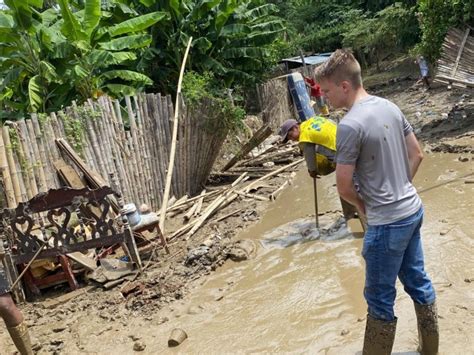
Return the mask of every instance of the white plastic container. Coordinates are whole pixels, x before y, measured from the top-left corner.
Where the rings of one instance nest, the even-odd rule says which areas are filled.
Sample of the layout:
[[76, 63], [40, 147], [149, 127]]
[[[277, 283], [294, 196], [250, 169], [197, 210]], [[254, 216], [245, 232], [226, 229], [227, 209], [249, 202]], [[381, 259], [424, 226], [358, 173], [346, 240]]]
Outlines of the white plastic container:
[[133, 203], [129, 203], [124, 206], [122, 210], [122, 214], [126, 215], [128, 219], [130, 226], [134, 226], [140, 223], [141, 219], [141, 216], [137, 209], [135, 204]]

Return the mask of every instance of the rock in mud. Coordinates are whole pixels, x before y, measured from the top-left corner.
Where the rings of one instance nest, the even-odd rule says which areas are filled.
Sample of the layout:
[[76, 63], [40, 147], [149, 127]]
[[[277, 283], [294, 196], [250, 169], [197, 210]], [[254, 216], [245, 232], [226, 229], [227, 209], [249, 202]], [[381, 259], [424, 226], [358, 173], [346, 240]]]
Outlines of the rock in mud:
[[458, 159], [460, 162], [467, 162], [469, 161], [469, 157], [463, 156], [459, 156]]
[[146, 347], [146, 344], [141, 341], [137, 341], [134, 343], [133, 350], [138, 352], [139, 351], [144, 351]]
[[185, 265], [193, 265], [195, 261], [200, 259], [204, 256], [208, 255], [210, 251], [210, 248], [206, 246], [200, 246], [198, 247], [193, 249], [189, 251], [187, 256], [186, 258]]
[[250, 240], [239, 240], [231, 247], [228, 253], [228, 257], [232, 260], [236, 262], [247, 260], [254, 255], [255, 251], [256, 251], [256, 247], [254, 242]]
[[191, 315], [195, 315], [200, 313], [201, 310], [200, 309], [198, 306], [190, 306], [187, 311], [187, 314]]
[[176, 329], [173, 329], [168, 340], [168, 346], [171, 347], [175, 347], [179, 345], [188, 337], [186, 332], [182, 329], [178, 328], [174, 328]]

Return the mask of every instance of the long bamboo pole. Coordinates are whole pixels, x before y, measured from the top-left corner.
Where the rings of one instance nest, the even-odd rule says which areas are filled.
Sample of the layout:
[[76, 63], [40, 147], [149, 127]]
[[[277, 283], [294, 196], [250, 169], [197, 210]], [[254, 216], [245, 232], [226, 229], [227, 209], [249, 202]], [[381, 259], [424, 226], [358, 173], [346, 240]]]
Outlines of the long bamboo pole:
[[4, 135], [0, 134], [0, 168], [4, 186], [7, 203], [8, 208], [12, 208], [16, 207], [16, 203], [15, 192], [13, 187], [12, 178], [11, 176], [7, 158], [6, 149], [4, 142], [3, 136]]
[[169, 162], [168, 166], [167, 177], [161, 210], [159, 226], [163, 234], [165, 232], [164, 225], [166, 216], [166, 212], [171, 184], [171, 180], [173, 172], [174, 162], [176, 147], [176, 143], [178, 127], [179, 102], [180, 98], [182, 81], [184, 73], [185, 65], [192, 41], [192, 37], [190, 37], [187, 46], [183, 59], [181, 66], [180, 74], [178, 82], [178, 86], [176, 96], [176, 102], [175, 106], [173, 128], [172, 139], [172, 143]]

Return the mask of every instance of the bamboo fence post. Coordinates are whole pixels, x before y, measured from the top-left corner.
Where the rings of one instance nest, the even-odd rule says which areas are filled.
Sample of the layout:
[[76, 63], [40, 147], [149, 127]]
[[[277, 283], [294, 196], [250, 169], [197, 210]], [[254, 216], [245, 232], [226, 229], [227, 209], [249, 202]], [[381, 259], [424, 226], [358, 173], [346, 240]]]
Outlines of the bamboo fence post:
[[139, 182], [140, 182], [138, 175], [138, 170], [135, 149], [130, 132], [126, 132], [129, 148], [131, 159], [131, 166], [132, 164], [130, 175], [132, 178], [134, 189], [134, 201], [137, 202], [141, 200], [141, 187]]
[[118, 172], [118, 176], [120, 177], [122, 188], [122, 193], [126, 200], [130, 201], [131, 196], [130, 191], [130, 187], [126, 172], [124, 165], [125, 159], [126, 158], [125, 154], [122, 150], [120, 142], [121, 133], [117, 132], [118, 126], [117, 120], [111, 100], [108, 98], [104, 99], [109, 115], [109, 126], [108, 128], [112, 143], [114, 147], [114, 153], [116, 156], [116, 163]]
[[45, 181], [47, 189], [52, 188], [54, 185], [53, 170], [51, 165], [53, 161], [49, 159], [45, 147], [47, 147], [47, 144], [45, 132], [42, 132], [38, 119], [37, 114], [31, 114], [31, 119], [33, 127], [34, 135], [36, 139], [40, 158], [45, 170], [44, 169], [45, 177]]
[[163, 234], [164, 232], [164, 226], [166, 215], [165, 210], [166, 212], [171, 183], [171, 179], [173, 174], [173, 170], [175, 154], [178, 123], [179, 103], [180, 98], [182, 81], [186, 62], [189, 51], [192, 41], [192, 37], [190, 37], [188, 43], [184, 56], [181, 67], [180, 76], [178, 81], [178, 85], [176, 97], [176, 105], [174, 117], [173, 128], [172, 143], [166, 182], [164, 196], [162, 205], [159, 226]]
[[157, 150], [156, 163], [158, 168], [160, 180], [159, 181], [158, 202], [161, 207], [161, 205], [163, 200], [164, 186], [163, 186], [166, 180], [166, 172], [164, 164], [168, 157], [165, 148], [164, 144], [165, 136], [161, 123], [163, 116], [162, 103], [160, 94], [154, 95], [151, 100], [151, 104], [153, 109], [153, 122], [155, 126], [154, 133], [154, 137], [156, 141], [156, 152]]
[[55, 130], [54, 132], [53, 121], [57, 119], [56, 118], [55, 114], [51, 113], [49, 117], [45, 123], [45, 133], [47, 130], [48, 134], [48, 140], [47, 138], [48, 147], [48, 153], [50, 153], [54, 161], [58, 159], [59, 159], [60, 155], [59, 151], [58, 151], [54, 142], [56, 138], [60, 138], [60, 136], [56, 134]]
[[156, 155], [156, 141], [152, 138], [154, 138], [154, 132], [152, 121], [150, 118], [151, 113], [148, 104], [147, 96], [143, 94], [139, 96], [139, 103], [142, 107], [144, 117], [143, 117], [146, 141], [149, 149], [150, 154], [151, 180], [152, 189], [153, 193], [150, 197], [151, 203], [151, 208], [154, 209], [158, 208], [158, 202], [159, 186], [158, 182], [159, 178], [159, 170], [157, 166]]
[[137, 191], [139, 196], [138, 200], [140, 203], [145, 202], [146, 191], [144, 191], [145, 185], [143, 182], [143, 166], [141, 161], [140, 148], [138, 140], [136, 120], [135, 119], [135, 114], [134, 114], [129, 96], [125, 96], [125, 100], [127, 108], [129, 118], [130, 126], [130, 131], [132, 139], [132, 143], [134, 150], [134, 156], [136, 163], [135, 167], [137, 170], [137, 182], [139, 186]]
[[143, 112], [136, 96], [133, 96], [133, 102], [135, 106], [136, 116], [137, 120], [138, 132], [139, 143], [141, 147], [142, 154], [144, 173], [144, 180], [146, 193], [145, 196], [145, 201], [150, 207], [151, 203], [151, 197], [153, 193], [152, 186], [152, 179], [151, 174], [152, 174], [150, 162], [150, 151], [149, 146], [146, 141], [147, 132], [145, 128]]
[[[97, 102], [94, 106], [100, 114], [101, 118], [98, 122], [100, 127], [101, 140], [104, 144], [103, 143], [105, 154], [105, 159], [107, 167], [106, 172], [102, 172], [102, 175], [107, 182], [113, 187], [113, 182], [109, 180], [111, 172], [115, 176], [117, 176], [115, 165], [113, 157], [114, 157], [112, 148], [112, 144], [107, 133], [107, 115], [104, 111], [102, 106]], [[93, 108], [93, 102], [90, 100], [88, 100], [88, 104]]]
[[124, 158], [123, 169], [124, 167], [124, 173], [126, 177], [129, 188], [129, 199], [133, 201], [137, 201], [137, 194], [136, 189], [137, 187], [134, 181], [134, 171], [133, 164], [132, 153], [129, 146], [129, 142], [125, 128], [122, 115], [120, 103], [118, 100], [114, 100], [113, 105], [115, 118], [117, 119], [116, 128], [118, 134], [116, 135], [117, 139], [120, 139], [121, 145], [123, 149], [122, 154]]
[[16, 203], [15, 191], [13, 185], [11, 174], [7, 158], [6, 148], [4, 142], [3, 135], [0, 134], [0, 168], [3, 180], [3, 184], [5, 189], [5, 194], [8, 208], [12, 208], [16, 207], [17, 201]]
[[16, 132], [19, 141], [18, 148], [18, 162], [21, 170], [25, 177], [24, 181], [25, 183], [27, 198], [30, 199], [37, 195], [38, 192], [34, 175], [30, 164], [32, 160], [28, 149], [27, 144], [24, 133], [20, 126], [22, 121], [24, 124], [24, 119], [14, 124], [14, 128]]
[[9, 167], [12, 175], [12, 182], [14, 190], [16, 202], [19, 203], [27, 200], [25, 184], [24, 183], [20, 165], [17, 153], [13, 148], [10, 137], [10, 128], [13, 129], [13, 127], [3, 126], [3, 136], [5, 145], [7, 148], [7, 159], [9, 163]]
[[43, 130], [45, 138], [44, 140], [47, 149], [46, 153], [49, 160], [51, 175], [53, 181], [53, 185], [60, 186], [59, 176], [55, 173], [55, 170], [52, 165], [53, 162], [59, 159], [60, 154], [55, 144], [55, 136], [52, 125], [52, 119], [53, 117], [52, 114], [44, 121]]
[[18, 129], [17, 131], [20, 138], [20, 141], [23, 147], [23, 151], [25, 156], [24, 164], [31, 182], [30, 182], [32, 189], [33, 196], [37, 195], [39, 191], [38, 184], [39, 179], [38, 176], [38, 172], [36, 168], [36, 159], [29, 136], [28, 130], [26, 124], [26, 120], [25, 119], [18, 121]]
[[[60, 123], [60, 121], [57, 116], [56, 113], [52, 112], [50, 116], [51, 118], [51, 125], [54, 135], [55, 138], [66, 138], [66, 135], [63, 129], [63, 127]], [[59, 117], [60, 116], [63, 114], [60, 110], [58, 113]]]
[[31, 148], [32, 146], [32, 152], [34, 156], [34, 167], [37, 172], [38, 182], [38, 188], [39, 192], [47, 192], [47, 186], [45, 172], [43, 168], [44, 165], [42, 157], [40, 154], [40, 150], [38, 146], [37, 141], [35, 137], [35, 133], [32, 120], [26, 120], [26, 126], [29, 137], [30, 143]]

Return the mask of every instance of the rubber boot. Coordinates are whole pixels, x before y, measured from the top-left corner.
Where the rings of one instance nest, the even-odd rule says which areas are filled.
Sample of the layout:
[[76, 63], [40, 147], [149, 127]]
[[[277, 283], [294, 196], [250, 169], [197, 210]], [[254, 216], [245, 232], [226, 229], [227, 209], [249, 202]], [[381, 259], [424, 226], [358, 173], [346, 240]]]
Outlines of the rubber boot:
[[419, 345], [418, 352], [423, 355], [434, 355], [438, 354], [439, 342], [438, 313], [436, 303], [429, 305], [423, 305], [415, 303], [415, 309], [417, 318], [419, 339]]
[[367, 320], [365, 333], [363, 350], [362, 355], [387, 355], [391, 354], [394, 342], [397, 320], [389, 321], [378, 320], [368, 315]]
[[21, 355], [33, 355], [32, 347], [27, 325], [25, 321], [16, 326], [7, 328], [10, 335], [14, 343]]

